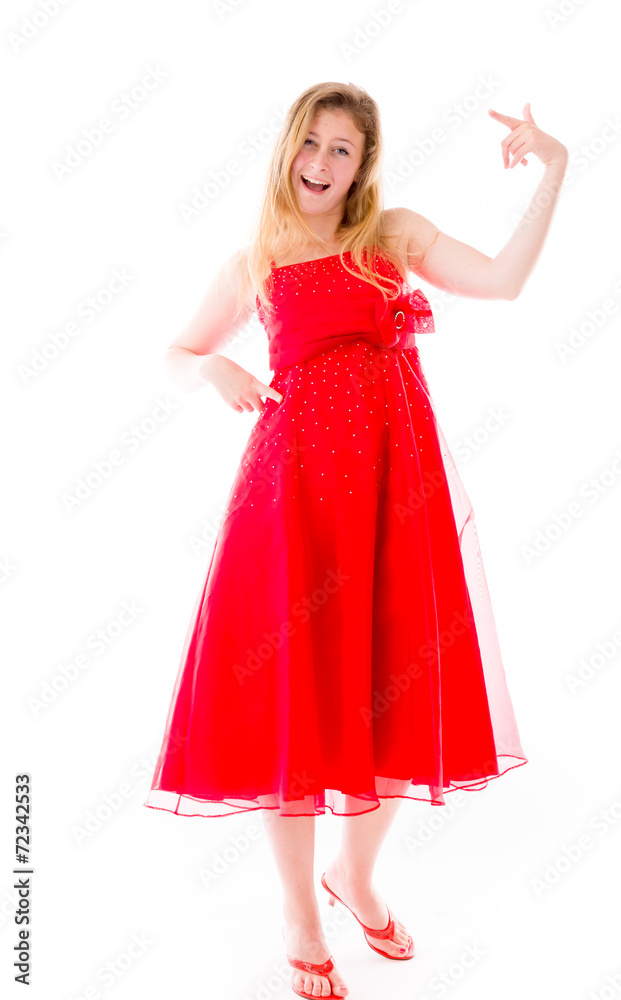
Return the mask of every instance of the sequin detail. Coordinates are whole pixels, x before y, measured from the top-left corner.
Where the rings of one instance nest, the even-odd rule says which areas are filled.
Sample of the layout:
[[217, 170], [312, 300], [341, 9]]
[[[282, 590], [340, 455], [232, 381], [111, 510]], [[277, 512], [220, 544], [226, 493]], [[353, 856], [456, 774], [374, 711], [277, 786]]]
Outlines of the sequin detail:
[[[388, 259], [380, 256], [376, 259], [375, 266], [380, 275], [398, 280], [400, 288], [398, 297], [385, 300], [380, 290], [346, 270], [338, 254], [271, 269], [272, 277], [268, 297], [271, 308], [267, 313], [256, 295], [257, 314], [268, 335], [270, 369], [274, 370], [307, 360], [334, 344], [363, 338], [383, 349], [401, 350], [416, 347], [416, 334], [435, 333], [434, 319], [429, 302], [421, 290], [411, 288]], [[349, 266], [355, 268], [351, 253], [346, 251], [343, 258]], [[316, 325], [308, 324], [308, 309]]]
[[355, 815], [375, 810], [383, 798], [409, 798], [444, 806], [451, 791], [484, 788], [488, 782], [525, 762], [506, 682], [472, 508], [436, 416], [416, 345], [401, 340], [431, 320], [411, 289], [385, 309], [380, 293], [331, 258], [281, 267], [274, 274], [275, 309], [268, 325], [270, 356], [275, 363], [270, 385], [283, 399], [267, 396], [251, 430], [226, 501], [206, 575], [186, 637], [163, 740], [146, 805], [186, 816], [214, 817], [266, 808], [284, 815]]

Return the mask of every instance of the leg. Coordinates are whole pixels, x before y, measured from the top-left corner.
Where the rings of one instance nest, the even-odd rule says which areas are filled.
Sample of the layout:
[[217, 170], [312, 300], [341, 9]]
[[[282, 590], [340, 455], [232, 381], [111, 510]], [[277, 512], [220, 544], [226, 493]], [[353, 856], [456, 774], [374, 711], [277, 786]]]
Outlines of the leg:
[[[349, 906], [366, 926], [379, 929], [385, 928], [388, 922], [388, 910], [380, 895], [372, 884], [373, 869], [382, 843], [402, 801], [402, 798], [380, 799], [380, 807], [367, 813], [343, 817], [342, 839], [339, 851], [335, 859], [326, 870], [326, 880], [331, 889]], [[408, 950], [408, 934], [404, 926], [395, 915], [395, 932], [392, 940], [368, 938], [373, 944], [398, 957]]]
[[[301, 961], [322, 964], [330, 958], [330, 950], [325, 940], [314, 885], [315, 816], [283, 816], [275, 810], [266, 812], [263, 818], [266, 832], [272, 848], [283, 889], [283, 913], [286, 951], [288, 955]], [[312, 996], [330, 996], [330, 991], [346, 998], [348, 989], [335, 964], [329, 976], [319, 976], [292, 968], [292, 986]]]

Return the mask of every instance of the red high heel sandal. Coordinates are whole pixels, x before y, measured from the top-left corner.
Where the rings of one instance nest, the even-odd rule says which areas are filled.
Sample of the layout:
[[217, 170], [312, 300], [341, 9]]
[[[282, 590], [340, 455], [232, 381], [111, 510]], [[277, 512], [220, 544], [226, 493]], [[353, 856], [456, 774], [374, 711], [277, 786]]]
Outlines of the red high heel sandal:
[[321, 882], [323, 886], [329, 894], [329, 905], [334, 906], [335, 901], [339, 901], [344, 906], [352, 913], [365, 932], [365, 939], [370, 948], [385, 957], [390, 959], [401, 960], [411, 959], [414, 955], [415, 950], [413, 940], [409, 934], [408, 937], [409, 944], [407, 953], [401, 956], [390, 954], [383, 950], [376, 947], [368, 941], [367, 934], [377, 938], [388, 939], [392, 939], [395, 927], [394, 918], [388, 906], [389, 921], [387, 927], [382, 930], [373, 929], [366, 926], [362, 923], [351, 908], [340, 899], [329, 887], [326, 882], [324, 873], [321, 877]]
[[[323, 964], [315, 964], [290, 958], [287, 954], [288, 963], [293, 967], [301, 971], [308, 972], [312, 974], [327, 977], [334, 967], [332, 956]], [[329, 995], [320, 999], [322, 1000], [347, 1000], [347, 995], [332, 993], [332, 986], [330, 985], [331, 991]], [[297, 990], [291, 983], [291, 987], [298, 996], [311, 999], [314, 995]], [[284, 940], [284, 928], [281, 928], [283, 936]]]

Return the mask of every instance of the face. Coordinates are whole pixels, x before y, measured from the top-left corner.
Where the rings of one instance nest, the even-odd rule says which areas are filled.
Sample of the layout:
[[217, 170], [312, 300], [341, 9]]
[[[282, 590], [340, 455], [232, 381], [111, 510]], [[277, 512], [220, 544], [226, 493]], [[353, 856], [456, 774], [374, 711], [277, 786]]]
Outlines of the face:
[[[349, 188], [357, 176], [362, 160], [364, 134], [357, 129], [351, 117], [345, 111], [324, 109], [315, 116], [303, 145], [292, 164], [292, 183], [298, 199], [298, 204], [302, 212], [313, 216], [334, 214], [337, 224], [342, 216]], [[320, 180], [323, 184], [312, 184], [312, 179]], [[310, 184], [304, 178], [311, 178]]]

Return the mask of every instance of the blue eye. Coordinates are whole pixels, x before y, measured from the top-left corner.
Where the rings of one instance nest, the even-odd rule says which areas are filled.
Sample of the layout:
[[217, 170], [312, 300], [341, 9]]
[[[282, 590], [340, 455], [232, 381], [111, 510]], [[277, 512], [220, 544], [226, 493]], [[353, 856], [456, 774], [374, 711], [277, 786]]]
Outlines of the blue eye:
[[[350, 155], [349, 154], [348, 150], [347, 150], [342, 147], [337, 147], [337, 149], [343, 151], [346, 155]], [[309, 139], [305, 139], [305, 143], [309, 142], [314, 144], [314, 140]]]

